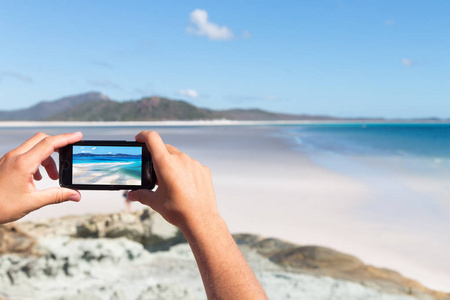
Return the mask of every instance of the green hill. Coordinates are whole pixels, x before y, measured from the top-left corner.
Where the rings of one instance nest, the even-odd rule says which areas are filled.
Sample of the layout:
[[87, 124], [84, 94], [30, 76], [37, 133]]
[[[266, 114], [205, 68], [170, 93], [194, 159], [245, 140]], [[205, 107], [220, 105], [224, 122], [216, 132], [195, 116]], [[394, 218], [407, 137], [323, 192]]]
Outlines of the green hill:
[[153, 96], [135, 100], [121, 102], [112, 100], [106, 95], [96, 92], [87, 93], [71, 96], [52, 101], [43, 101], [31, 107], [12, 111], [0, 111], [0, 121], [9, 120], [32, 121], [145, 121], [186, 120], [215, 120], [219, 119], [236, 120], [260, 120], [264, 121], [271, 120], [337, 120], [337, 118], [322, 116], [298, 115], [274, 113], [258, 109], [244, 109], [214, 110], [197, 107], [184, 101], [170, 99]]
[[119, 102], [111, 100], [105, 101], [99, 100], [95, 100], [83, 103], [66, 111], [57, 114], [47, 119], [55, 121], [59, 120], [68, 121], [151, 121], [174, 120], [187, 120], [214, 119], [218, 117], [213, 113], [196, 107], [186, 102], [166, 99], [166, 98], [151, 97], [135, 101]]

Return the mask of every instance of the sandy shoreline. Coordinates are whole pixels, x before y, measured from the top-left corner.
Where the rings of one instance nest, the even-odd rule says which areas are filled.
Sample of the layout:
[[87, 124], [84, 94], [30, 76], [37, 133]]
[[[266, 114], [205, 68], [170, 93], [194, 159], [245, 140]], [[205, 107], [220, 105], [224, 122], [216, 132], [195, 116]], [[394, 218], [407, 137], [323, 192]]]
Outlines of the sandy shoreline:
[[134, 178], [129, 175], [121, 173], [120, 171], [110, 171], [119, 166], [133, 164], [130, 162], [126, 162], [122, 163], [117, 162], [113, 163], [79, 163], [73, 164], [73, 184], [85, 184], [108, 185], [140, 185], [142, 180]]
[[120, 121], [96, 122], [70, 121], [0, 121], [0, 128], [5, 127], [21, 127], [25, 128], [42, 127], [110, 127], [114, 126], [127, 127], [153, 126], [164, 127], [172, 127], [181, 126], [185, 127], [194, 126], [238, 126], [261, 125], [291, 125], [317, 123], [328, 123], [326, 122], [304, 121], [245, 121], [223, 120], [196, 120], [192, 121], [130, 121], [124, 122]]
[[328, 121], [324, 120], [317, 121], [313, 120], [276, 120], [254, 121], [242, 121], [221, 119], [223, 120], [203, 120], [181, 121], [0, 121], [0, 128], [9, 128], [13, 127], [24, 128], [55, 127], [55, 128], [68, 127], [112, 127], [116, 126], [125, 127], [147, 127], [151, 126], [162, 127], [174, 127], [181, 126], [185, 127], [194, 126], [246, 126], [283, 125], [334, 124], [420, 124], [449, 124], [450, 120], [391, 120], [367, 120], [363, 119], [351, 120], [332, 120]]
[[[450, 252], [450, 243], [445, 232], [427, 232], [422, 223], [411, 226], [400, 218], [404, 211], [392, 211], [392, 219], [386, 220], [387, 214], [382, 209], [389, 211], [391, 201], [402, 199], [408, 206], [409, 185], [423, 190], [427, 188], [413, 183], [421, 182], [421, 178], [413, 178], [407, 174], [399, 174], [398, 178], [381, 175], [375, 186], [370, 182], [371, 174], [361, 173], [361, 176], [353, 176], [317, 164], [304, 154], [292, 150], [276, 129], [268, 127], [235, 128], [231, 126], [219, 128], [212, 127], [198, 128], [156, 128], [166, 142], [172, 144], [201, 162], [212, 170], [219, 210], [232, 232], [246, 232], [281, 238], [300, 244], [312, 244], [326, 246], [357, 256], [367, 263], [396, 270], [432, 288], [445, 291], [450, 281], [450, 265], [445, 254]], [[106, 192], [82, 191], [82, 201], [78, 203], [68, 203], [47, 207], [30, 215], [28, 219], [43, 217], [91, 213], [106, 213], [121, 210], [125, 207], [121, 192]], [[138, 128], [122, 128], [98, 131], [94, 128], [82, 129], [87, 139], [130, 139], [141, 129], [154, 129], [151, 127]], [[47, 179], [37, 185], [41, 187], [56, 186], [56, 182]], [[45, 130], [51, 134], [65, 132], [67, 128]], [[393, 178], [393, 183], [385, 188], [383, 178]], [[24, 137], [31, 134], [30, 128], [19, 131]], [[133, 208], [140, 209], [141, 205], [133, 202]], [[429, 222], [430, 229], [436, 228], [435, 223]], [[386, 204], [378, 198], [387, 196]], [[396, 180], [406, 183], [397, 185], [393, 184]], [[435, 189], [432, 193], [446, 193]], [[383, 187], [383, 193], [374, 189]], [[384, 206], [374, 208], [375, 204]], [[388, 168], [385, 174], [391, 174]]]

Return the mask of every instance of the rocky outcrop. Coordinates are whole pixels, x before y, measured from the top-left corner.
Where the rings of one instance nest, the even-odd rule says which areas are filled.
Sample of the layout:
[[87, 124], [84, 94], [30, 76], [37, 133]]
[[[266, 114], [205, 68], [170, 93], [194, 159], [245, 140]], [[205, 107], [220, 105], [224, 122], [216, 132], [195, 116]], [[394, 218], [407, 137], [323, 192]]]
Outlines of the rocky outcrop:
[[[124, 212], [112, 214], [84, 216], [26, 222], [0, 226], [0, 299], [63, 300], [94, 299], [109, 300], [188, 299], [206, 299], [200, 275], [190, 248], [177, 228], [169, 224], [158, 214], [150, 210], [135, 212]], [[309, 299], [314, 300], [337, 299], [376, 299], [389, 300], [450, 299], [448, 294], [434, 292], [411, 280], [405, 278], [396, 272], [366, 265], [357, 258], [325, 247], [297, 245], [274, 238], [264, 238], [256, 235], [238, 234], [233, 237], [271, 299]]]
[[14, 225], [9, 224], [7, 225], [0, 226], [0, 255], [10, 254], [34, 255], [38, 254], [36, 247], [37, 242], [35, 238], [32, 237], [18, 227]]
[[260, 254], [266, 257], [271, 261], [288, 271], [317, 276], [326, 276], [338, 279], [355, 282], [388, 293], [393, 293], [409, 295], [422, 299], [450, 299], [450, 294], [442, 293], [430, 290], [419, 283], [413, 280], [404, 277], [397, 272], [388, 269], [378, 268], [365, 264], [360, 260], [353, 256], [339, 252], [329, 248], [316, 246], [302, 246], [296, 245], [277, 239], [272, 238], [268, 239], [254, 235], [242, 234], [234, 236], [237, 243], [248, 247], [255, 250]]
[[176, 299], [193, 300], [198, 299], [191, 294], [189, 290], [177, 284], [168, 285], [162, 284], [156, 284], [158, 285], [151, 286], [141, 293], [137, 300], [143, 300], [166, 299]]
[[90, 215], [75, 217], [71, 216], [52, 220], [42, 220], [30, 222], [17, 223], [14, 227], [24, 233], [25, 231], [30, 238], [35, 239], [47, 237], [64, 236], [68, 236], [74, 238], [84, 238], [88, 239], [103, 238], [124, 238], [141, 243], [148, 251], [156, 251], [167, 250], [173, 245], [180, 243], [186, 242], [179, 229], [167, 222], [157, 212], [147, 209], [135, 212], [124, 212], [109, 214]]
[[184, 242], [185, 240], [179, 229], [167, 222], [157, 213], [148, 209], [140, 212], [93, 216], [90, 218], [79, 223], [76, 227], [76, 237], [87, 238], [118, 238], [123, 237], [141, 243], [148, 251], [156, 251], [167, 250], [173, 245]]

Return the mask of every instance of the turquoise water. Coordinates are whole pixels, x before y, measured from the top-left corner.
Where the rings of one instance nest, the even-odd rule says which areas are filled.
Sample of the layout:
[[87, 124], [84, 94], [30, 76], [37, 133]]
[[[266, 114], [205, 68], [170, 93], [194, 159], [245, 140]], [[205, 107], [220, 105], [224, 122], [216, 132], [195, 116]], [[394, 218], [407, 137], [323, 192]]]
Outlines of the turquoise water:
[[134, 157], [129, 156], [125, 157], [109, 156], [80, 156], [74, 155], [73, 158], [73, 162], [74, 164], [85, 163], [124, 163], [129, 162], [136, 163], [141, 162], [141, 156], [132, 156]]
[[274, 130], [286, 141], [295, 145], [297, 150], [308, 151], [323, 151], [346, 155], [386, 155], [407, 156], [450, 159], [450, 124], [322, 124], [320, 125], [256, 126], [240, 126], [236, 127], [218, 126], [205, 127], [201, 126], [175, 126], [171, 127], [157, 126], [148, 127], [142, 126], [76, 127], [59, 127], [22, 128], [18, 127], [0, 128], [0, 154], [3, 154], [19, 145], [38, 131], [43, 131], [51, 135], [81, 130], [85, 134], [84, 139], [120, 139], [133, 140], [135, 134], [142, 130], [155, 130], [165, 134], [179, 133], [185, 136], [207, 134], [223, 131], [233, 131], [235, 127], [240, 132], [244, 132], [248, 129], [260, 127], [262, 131]]
[[293, 138], [302, 150], [311, 151], [327, 151], [340, 154], [349, 155], [384, 155], [409, 156], [450, 159], [450, 124], [387, 124], [347, 125], [334, 124], [336, 125], [319, 125], [297, 126], [291, 127], [284, 130], [284, 134]]
[[371, 124], [369, 125], [321, 125], [293, 126], [282, 129], [282, 135], [291, 142], [292, 149], [307, 155], [311, 161], [320, 166], [356, 180], [371, 190], [372, 200], [365, 204], [363, 211], [357, 214], [363, 219], [386, 224], [421, 229], [426, 229], [435, 233], [443, 228], [449, 228], [448, 213], [450, 189], [450, 124], [416, 124], [412, 125], [396, 124]]
[[433, 177], [450, 176], [450, 124], [371, 124], [363, 125], [335, 124], [333, 125], [315, 125], [286, 127], [282, 131], [282, 135], [291, 142], [293, 150], [307, 154], [316, 164], [353, 176], [374, 170], [374, 165], [369, 169], [362, 170], [361, 160], [357, 162], [356, 158], [380, 158], [385, 167], [390, 165], [402, 169], [406, 172], [414, 172]]
[[[125, 157], [109, 156], [81, 156], [73, 155], [73, 165], [82, 164], [96, 164], [89, 166], [89, 171], [93, 171], [100, 172], [107, 174], [121, 174], [130, 176], [137, 179], [141, 179], [142, 161], [141, 156], [129, 156]], [[113, 167], [105, 167], [105, 165], [96, 165], [99, 164], [103, 164], [105, 163], [117, 164]]]

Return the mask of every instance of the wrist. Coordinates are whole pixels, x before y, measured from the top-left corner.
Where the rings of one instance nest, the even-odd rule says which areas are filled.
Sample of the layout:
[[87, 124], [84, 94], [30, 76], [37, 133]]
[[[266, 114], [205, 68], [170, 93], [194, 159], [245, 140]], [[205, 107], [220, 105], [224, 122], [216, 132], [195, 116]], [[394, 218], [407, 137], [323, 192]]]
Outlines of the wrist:
[[203, 237], [208, 238], [212, 237], [214, 235], [218, 235], [224, 232], [224, 231], [229, 232], [226, 224], [218, 212], [214, 213], [205, 214], [195, 218], [186, 218], [184, 222], [179, 226], [178, 226], [181, 231], [188, 241], [192, 240], [196, 240]]

